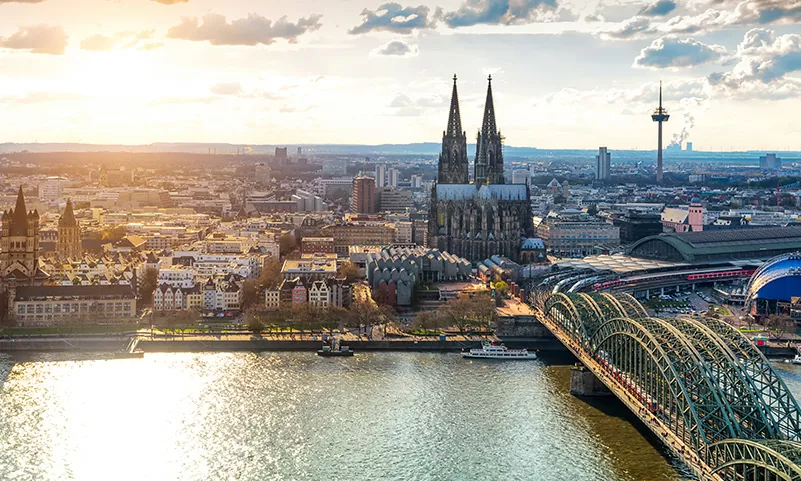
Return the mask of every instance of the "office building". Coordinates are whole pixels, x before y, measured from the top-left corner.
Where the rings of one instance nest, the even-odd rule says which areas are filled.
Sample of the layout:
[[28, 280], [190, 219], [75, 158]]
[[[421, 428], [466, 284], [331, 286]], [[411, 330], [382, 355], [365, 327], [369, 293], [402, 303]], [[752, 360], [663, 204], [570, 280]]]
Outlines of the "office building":
[[760, 169], [767, 170], [782, 170], [782, 159], [777, 157], [775, 153], [770, 153], [760, 157]]
[[607, 147], [599, 147], [599, 153], [596, 157], [596, 180], [602, 182], [608, 181], [610, 177], [611, 165], [611, 154], [607, 151]]
[[386, 187], [387, 167], [385, 164], [377, 164], [375, 168], [375, 182], [377, 188]]
[[516, 169], [512, 171], [512, 184], [528, 184], [530, 176], [528, 169]]
[[399, 179], [399, 171], [393, 167], [388, 170], [388, 175], [387, 186], [394, 189], [398, 187]]
[[352, 212], [369, 214], [376, 213], [375, 190], [375, 181], [372, 177], [360, 176], [353, 179], [352, 203], [351, 208]]

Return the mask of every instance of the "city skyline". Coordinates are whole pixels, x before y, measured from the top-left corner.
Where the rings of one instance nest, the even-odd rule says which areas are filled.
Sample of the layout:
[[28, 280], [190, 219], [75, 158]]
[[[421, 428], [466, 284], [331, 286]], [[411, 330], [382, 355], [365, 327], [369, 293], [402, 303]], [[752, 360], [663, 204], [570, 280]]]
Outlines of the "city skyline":
[[274, 1], [148, 0], [82, 0], [77, 7], [57, 0], [0, 0], [0, 13], [5, 21], [0, 28], [0, 101], [8, 113], [0, 123], [4, 142], [77, 142], [101, 144], [140, 144], [205, 140], [245, 144], [401, 143], [436, 142], [444, 122], [453, 74], [459, 75], [463, 122], [470, 144], [480, 126], [485, 78], [493, 74], [497, 110], [504, 119], [503, 133], [513, 145], [560, 149], [655, 149], [655, 128], [647, 118], [656, 102], [659, 79], [665, 81], [665, 105], [675, 118], [665, 126], [666, 145], [673, 137], [694, 141], [698, 150], [801, 150], [801, 145], [790, 123], [778, 120], [801, 105], [801, 81], [793, 76], [801, 67], [801, 36], [791, 32], [801, 19], [796, 7], [763, 0], [673, 2], [542, 2], [445, 0], [405, 3], [299, 1], [289, 5]]

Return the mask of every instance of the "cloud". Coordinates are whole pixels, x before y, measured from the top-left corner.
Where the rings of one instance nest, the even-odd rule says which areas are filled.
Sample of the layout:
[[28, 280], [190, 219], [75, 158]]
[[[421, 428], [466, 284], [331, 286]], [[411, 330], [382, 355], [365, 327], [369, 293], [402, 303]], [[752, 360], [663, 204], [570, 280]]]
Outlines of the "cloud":
[[164, 43], [156, 42], [148, 42], [154, 35], [154, 30], [146, 30], [139, 32], [119, 32], [113, 35], [95, 34], [81, 41], [80, 48], [87, 51], [108, 51], [116, 49], [129, 49], [138, 48], [144, 50], [151, 50], [162, 47]]
[[45, 1], [46, 0], [0, 0], [0, 4], [9, 3], [15, 3], [32, 4], [41, 3]]
[[0, 47], [12, 49], [28, 50], [32, 53], [59, 55], [63, 54], [67, 43], [67, 36], [62, 26], [37, 25], [26, 27], [19, 27], [16, 33], [8, 37], [0, 37]]
[[575, 20], [575, 15], [564, 10], [560, 10], [556, 0], [466, 0], [457, 10], [450, 12], [439, 12], [438, 16], [451, 28], [470, 26], [481, 24], [500, 25], [507, 25], [564, 20], [563, 16], [569, 16]]
[[362, 23], [347, 32], [352, 35], [363, 34], [373, 31], [389, 31], [401, 34], [409, 34], [415, 29], [427, 29], [435, 27], [436, 22], [433, 18], [429, 18], [430, 8], [423, 5], [415, 7], [404, 7], [400, 4], [391, 2], [382, 4], [375, 10], [364, 9], [361, 13]]
[[656, 2], [646, 6], [639, 13], [639, 15], [652, 16], [664, 16], [672, 12], [677, 7], [676, 3], [672, 0], [658, 0]]
[[662, 22], [655, 23], [651, 20], [656, 16], [664, 16], [662, 12], [675, 10], [669, 7], [671, 3], [675, 5], [675, 0], [659, 0], [644, 8], [636, 15], [599, 32], [602, 38], [611, 39], [631, 39], [647, 37], [657, 34], [666, 35], [672, 34], [683, 35], [703, 34], [731, 27], [738, 27], [773, 24], [792, 24], [801, 23], [801, 0], [696, 0], [689, 5], [697, 9], [706, 9], [697, 13], [673, 16]]
[[66, 92], [54, 92], [32, 91], [20, 96], [15, 95], [0, 97], [0, 103], [32, 104], [52, 102], [76, 100], [81, 100], [85, 98], [83, 95]]
[[605, 17], [599, 13], [593, 13], [589, 14], [584, 17], [584, 21], [589, 23], [594, 22], [602, 22], [606, 21]]
[[674, 36], [666, 36], [655, 40], [648, 46], [642, 49], [639, 56], [635, 58], [633, 66], [641, 68], [653, 68], [657, 69], [672, 68], [685, 68], [717, 61], [724, 57], [727, 53], [725, 47], [718, 45], [708, 45], [691, 38], [681, 38]]
[[162, 4], [168, 5], [172, 5], [180, 3], [187, 3], [190, 1], [188, 0], [151, 0]]
[[774, 31], [760, 28], [755, 28], [746, 33], [734, 56], [737, 62], [729, 72], [713, 73], [708, 79], [710, 84], [724, 93], [741, 97], [757, 97], [767, 99], [780, 99], [801, 94], [801, 79], [788, 77], [787, 74], [801, 71], [801, 34], [788, 34], [776, 36]]
[[241, 84], [237, 82], [229, 82], [227, 83], [219, 83], [214, 85], [211, 89], [211, 93], [218, 95], [230, 96], [232, 95], [237, 96], [243, 94], [243, 89]]
[[419, 50], [417, 45], [412, 45], [400, 40], [394, 40], [380, 47], [373, 52], [375, 55], [394, 56], [415, 56], [419, 54]]
[[612, 27], [601, 32], [601, 37], [608, 39], [630, 39], [637, 38], [654, 33], [655, 30], [649, 18], [644, 16], [636, 16], [617, 24]]
[[305, 18], [300, 18], [296, 23], [288, 22], [286, 15], [274, 22], [257, 14], [249, 14], [247, 18], [237, 19], [229, 23], [224, 15], [214, 14], [208, 14], [199, 19], [195, 17], [184, 17], [179, 25], [169, 29], [167, 37], [171, 38], [195, 41], [207, 41], [213, 45], [246, 45], [251, 46], [259, 44], [270, 45], [278, 39], [285, 39], [292, 43], [296, 43], [298, 37], [308, 32], [315, 31], [321, 27], [321, 15], [313, 14]]
[[412, 97], [402, 93], [397, 93], [393, 98], [388, 105], [394, 115], [401, 116], [418, 116], [427, 111], [437, 111], [447, 106], [450, 100], [448, 96], [442, 95], [424, 95]]
[[116, 46], [118, 42], [116, 38], [107, 36], [100, 34], [96, 34], [81, 41], [80, 46], [81, 50], [96, 51], [106, 51], [111, 50]]

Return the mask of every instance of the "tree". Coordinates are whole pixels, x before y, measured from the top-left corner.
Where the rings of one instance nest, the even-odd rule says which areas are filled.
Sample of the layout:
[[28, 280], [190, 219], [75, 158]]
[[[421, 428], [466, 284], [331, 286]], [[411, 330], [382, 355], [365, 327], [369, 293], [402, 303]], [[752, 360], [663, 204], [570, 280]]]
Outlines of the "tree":
[[764, 322], [765, 327], [772, 335], [776, 339], [780, 340], [789, 332], [793, 332], [795, 328], [795, 321], [789, 316], [785, 314], [775, 314], [767, 317]]
[[509, 288], [509, 287], [507, 283], [501, 280], [500, 280], [496, 282], [495, 281], [494, 286], [495, 290], [498, 296], [502, 298], [506, 298]]
[[276, 257], [270, 257], [264, 265], [258, 281], [259, 286], [264, 289], [271, 289], [277, 287], [282, 281], [281, 271], [282, 266], [280, 260]]
[[101, 233], [101, 240], [115, 242], [120, 240], [125, 237], [126, 233], [125, 227], [121, 226], [116, 226], [116, 227], [104, 229]]
[[348, 282], [352, 282], [360, 277], [360, 269], [357, 265], [352, 263], [348, 261], [344, 261], [340, 266], [339, 271], [340, 276], [344, 277]]
[[245, 310], [258, 303], [260, 293], [255, 281], [251, 280], [243, 281], [242, 288], [242, 310]]
[[260, 334], [263, 330], [265, 326], [264, 321], [266, 316], [265, 316], [263, 311], [254, 310], [250, 310], [245, 314], [245, 319], [247, 323], [248, 329], [252, 331], [255, 334]]
[[155, 290], [158, 286], [158, 270], [154, 268], [148, 268], [145, 272], [142, 280], [139, 286], [139, 293], [144, 305], [148, 305], [152, 304], [153, 296]]
[[495, 312], [492, 300], [488, 295], [484, 294], [472, 296], [465, 294], [461, 294], [457, 299], [450, 301], [439, 309], [441, 315], [458, 328], [462, 335], [467, 331], [477, 327], [488, 330], [495, 318]]
[[294, 250], [297, 244], [295, 236], [291, 233], [287, 233], [279, 237], [279, 243], [280, 253], [283, 257], [288, 254]]
[[415, 329], [419, 329], [427, 331], [438, 330], [444, 327], [446, 327], [447, 323], [445, 319], [439, 311], [420, 311], [413, 321], [413, 326]]

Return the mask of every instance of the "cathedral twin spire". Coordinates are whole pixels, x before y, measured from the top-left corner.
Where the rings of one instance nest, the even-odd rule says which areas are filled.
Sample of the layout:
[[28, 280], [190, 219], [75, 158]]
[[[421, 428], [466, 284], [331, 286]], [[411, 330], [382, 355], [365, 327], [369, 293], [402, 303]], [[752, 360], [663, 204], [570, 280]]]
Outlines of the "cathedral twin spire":
[[[479, 186], [485, 184], [504, 184], [502, 137], [497, 129], [491, 83], [492, 79], [489, 75], [487, 94], [482, 126], [477, 138], [476, 158], [474, 168], [475, 185]], [[469, 180], [466, 141], [466, 134], [462, 130], [456, 81], [455, 74], [447, 129], [443, 134], [442, 152], [439, 159], [439, 169], [438, 184], [467, 184]]]

